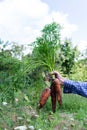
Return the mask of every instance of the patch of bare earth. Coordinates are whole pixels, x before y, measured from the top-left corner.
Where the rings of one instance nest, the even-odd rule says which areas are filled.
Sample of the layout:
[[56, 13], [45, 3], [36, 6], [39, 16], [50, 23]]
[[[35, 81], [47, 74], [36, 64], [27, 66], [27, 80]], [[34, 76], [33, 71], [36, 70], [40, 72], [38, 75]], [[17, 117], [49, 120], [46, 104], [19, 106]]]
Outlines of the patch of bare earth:
[[83, 127], [83, 123], [75, 119], [74, 118], [73, 114], [61, 113], [59, 115], [61, 119], [61, 121], [52, 129], [55, 130], [85, 130], [87, 129]]

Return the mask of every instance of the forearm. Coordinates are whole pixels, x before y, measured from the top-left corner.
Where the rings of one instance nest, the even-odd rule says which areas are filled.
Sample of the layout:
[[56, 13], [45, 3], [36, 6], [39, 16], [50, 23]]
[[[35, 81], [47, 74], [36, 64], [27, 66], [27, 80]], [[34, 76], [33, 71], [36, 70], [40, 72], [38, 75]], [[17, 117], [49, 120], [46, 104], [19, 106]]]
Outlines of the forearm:
[[72, 93], [77, 94], [82, 96], [87, 97], [87, 82], [79, 82], [81, 81], [76, 82], [71, 80], [64, 80], [63, 85], [64, 86], [63, 91], [65, 93]]

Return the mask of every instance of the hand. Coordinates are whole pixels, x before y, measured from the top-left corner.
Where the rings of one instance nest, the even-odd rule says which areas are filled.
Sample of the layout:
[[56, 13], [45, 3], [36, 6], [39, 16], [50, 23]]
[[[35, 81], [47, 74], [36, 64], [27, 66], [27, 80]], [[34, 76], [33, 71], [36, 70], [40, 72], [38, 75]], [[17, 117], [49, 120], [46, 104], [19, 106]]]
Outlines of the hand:
[[60, 75], [62, 74], [60, 74], [56, 71], [55, 71], [51, 73], [53, 74], [51, 75], [55, 75], [55, 78], [58, 78], [60, 82], [61, 85], [63, 85], [65, 80], [65, 78]]

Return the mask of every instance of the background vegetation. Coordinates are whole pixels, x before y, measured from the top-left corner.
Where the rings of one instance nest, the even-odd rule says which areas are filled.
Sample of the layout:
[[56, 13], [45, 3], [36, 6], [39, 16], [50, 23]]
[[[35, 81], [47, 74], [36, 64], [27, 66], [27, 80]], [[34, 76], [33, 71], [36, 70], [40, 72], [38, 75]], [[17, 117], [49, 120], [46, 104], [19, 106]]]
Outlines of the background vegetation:
[[[60, 110], [57, 106], [57, 110], [55, 114], [52, 113], [51, 106], [51, 104], [50, 97], [46, 105], [43, 110], [38, 110], [38, 104], [40, 95], [42, 90], [48, 85], [50, 85], [50, 82], [49, 84], [44, 81], [44, 75], [45, 77], [49, 74], [48, 73], [54, 70], [58, 70], [62, 75], [74, 80], [87, 81], [87, 47], [82, 54], [79, 52], [77, 47], [73, 47], [73, 43], [72, 43], [71, 39], [66, 38], [62, 43], [61, 38], [61, 29], [62, 29], [60, 25], [54, 22], [52, 23], [47, 25], [43, 28], [41, 36], [35, 39], [35, 40], [31, 45], [29, 44], [33, 49], [31, 54], [24, 55], [24, 45], [20, 46], [16, 43], [10, 43], [8, 42], [4, 43], [1, 39], [0, 42], [0, 96], [0, 130], [12, 130], [16, 127], [21, 125], [25, 125], [28, 127], [32, 125], [36, 130], [54, 130], [58, 129], [61, 130], [65, 128], [72, 130], [78, 129], [87, 129], [87, 99], [79, 96], [77, 95], [64, 95], [63, 93], [63, 105], [61, 109]], [[9, 43], [11, 47], [9, 49]], [[66, 122], [65, 118], [68, 118]]]

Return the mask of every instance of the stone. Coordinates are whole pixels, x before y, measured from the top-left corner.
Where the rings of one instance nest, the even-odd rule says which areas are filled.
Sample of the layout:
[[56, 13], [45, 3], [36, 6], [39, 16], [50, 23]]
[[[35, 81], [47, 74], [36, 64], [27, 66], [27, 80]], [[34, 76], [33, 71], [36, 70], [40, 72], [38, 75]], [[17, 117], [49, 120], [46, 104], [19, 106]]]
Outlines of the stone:
[[27, 130], [27, 128], [24, 124], [24, 126], [18, 126], [13, 129], [15, 130]]
[[34, 130], [34, 126], [28, 126], [29, 130]]

